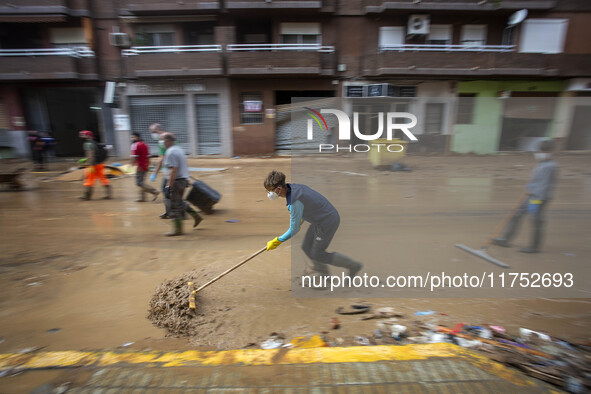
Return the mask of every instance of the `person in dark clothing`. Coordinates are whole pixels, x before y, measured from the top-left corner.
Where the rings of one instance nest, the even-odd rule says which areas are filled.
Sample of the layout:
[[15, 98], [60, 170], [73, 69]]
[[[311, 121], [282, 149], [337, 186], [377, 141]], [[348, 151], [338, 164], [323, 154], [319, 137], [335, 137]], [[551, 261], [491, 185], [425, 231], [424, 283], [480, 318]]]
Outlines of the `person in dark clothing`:
[[554, 148], [554, 144], [552, 140], [544, 140], [540, 145], [540, 151], [533, 154], [538, 162], [532, 173], [530, 182], [526, 186], [526, 190], [529, 196], [517, 210], [507, 225], [502, 236], [493, 240], [493, 244], [500, 246], [507, 247], [511, 246], [510, 241], [515, 234], [523, 216], [527, 214], [531, 215], [533, 229], [531, 242], [529, 246], [521, 249], [520, 252], [527, 253], [538, 253], [540, 250], [545, 222], [544, 217], [548, 202], [553, 196], [553, 191], [557, 176], [558, 166], [556, 162], [552, 159], [551, 154]]
[[44, 159], [44, 155], [45, 143], [40, 134], [36, 131], [30, 131], [28, 138], [31, 148], [32, 158], [35, 164], [35, 169], [39, 171], [45, 169]]
[[279, 196], [287, 199], [287, 207], [290, 213], [290, 227], [284, 234], [277, 237], [267, 243], [267, 251], [274, 249], [282, 243], [293, 237], [300, 229], [301, 224], [306, 221], [311, 224], [304, 238], [302, 249], [312, 262], [316, 273], [323, 276], [329, 276], [328, 265], [340, 267], [348, 269], [348, 274], [352, 279], [361, 270], [362, 264], [340, 253], [326, 251], [340, 224], [340, 217], [338, 211], [326, 198], [316, 191], [305, 185], [291, 183], [287, 184], [285, 174], [273, 170], [264, 181], [264, 186], [268, 193], [268, 198], [275, 201]]

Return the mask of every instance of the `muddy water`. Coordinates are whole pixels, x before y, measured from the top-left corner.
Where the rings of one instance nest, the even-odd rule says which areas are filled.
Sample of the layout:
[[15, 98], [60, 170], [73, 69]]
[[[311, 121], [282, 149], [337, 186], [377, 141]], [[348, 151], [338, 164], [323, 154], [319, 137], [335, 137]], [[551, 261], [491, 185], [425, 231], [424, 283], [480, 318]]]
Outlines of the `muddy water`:
[[[457, 323], [498, 324], [515, 333], [521, 326], [572, 339], [588, 339], [591, 316], [588, 276], [582, 276], [576, 299], [550, 299], [543, 291], [528, 299], [480, 298], [473, 292], [459, 298], [396, 297], [371, 298], [352, 292], [340, 292], [337, 298], [292, 298], [291, 252], [298, 253], [299, 242], [287, 242], [272, 252], [264, 253], [202, 292], [197, 303], [204, 320], [199, 336], [185, 340], [165, 339], [166, 333], [146, 320], [148, 303], [159, 283], [193, 269], [203, 273], [202, 283], [249, 256], [287, 228], [288, 215], [283, 202], [269, 202], [261, 183], [270, 169], [281, 169], [289, 174], [291, 162], [286, 159], [253, 159], [231, 160], [191, 160], [191, 166], [228, 168], [224, 172], [193, 173], [224, 194], [215, 214], [207, 217], [195, 231], [186, 225], [187, 236], [172, 238], [163, 237], [170, 223], [157, 218], [162, 211], [162, 202], [135, 203], [137, 192], [131, 177], [113, 181], [115, 200], [77, 201], [82, 185], [78, 182], [35, 181], [35, 189], [24, 192], [0, 192], [0, 225], [2, 229], [0, 267], [0, 352], [11, 352], [30, 347], [42, 347], [47, 350], [114, 348], [134, 341], [132, 348], [178, 349], [193, 347], [227, 348], [242, 347], [267, 337], [272, 332], [281, 332], [288, 338], [326, 331], [337, 307], [365, 301], [376, 307], [391, 306], [408, 316], [405, 321], [422, 320], [449, 325]], [[406, 266], [428, 268], [439, 263], [454, 264], [459, 271], [494, 269], [491, 265], [453, 247], [458, 242], [477, 248], [512, 206], [519, 195], [533, 165], [529, 155], [491, 157], [410, 157], [404, 162], [414, 170], [408, 173], [375, 172], [364, 159], [346, 158], [318, 161], [303, 183], [326, 184], [324, 191], [343, 213], [343, 224], [331, 247], [362, 260], [377, 248], [364, 245], [353, 248], [350, 242], [361, 228], [380, 236], [379, 243], [396, 249], [396, 259], [389, 254], [386, 266], [367, 261], [367, 270], [381, 275]], [[523, 270], [550, 269], [554, 266], [576, 268], [585, 267], [591, 255], [591, 174], [586, 168], [589, 156], [566, 156], [558, 158], [562, 167], [559, 191], [549, 210], [548, 234], [542, 255], [522, 255], [514, 249], [494, 249], [495, 257]], [[376, 321], [361, 321], [356, 316], [340, 316], [342, 328], [329, 334], [333, 339], [372, 334]], [[360, 197], [390, 211], [388, 218], [396, 222], [390, 235], [371, 227], [380, 211], [373, 210], [363, 219]], [[526, 244], [529, 229], [522, 228], [515, 244]], [[420, 318], [412, 315], [419, 310], [436, 310], [438, 314]], [[361, 195], [349, 194], [351, 183], [363, 186]], [[389, 200], [379, 191], [389, 187]], [[99, 197], [103, 194], [97, 185], [94, 196]]]

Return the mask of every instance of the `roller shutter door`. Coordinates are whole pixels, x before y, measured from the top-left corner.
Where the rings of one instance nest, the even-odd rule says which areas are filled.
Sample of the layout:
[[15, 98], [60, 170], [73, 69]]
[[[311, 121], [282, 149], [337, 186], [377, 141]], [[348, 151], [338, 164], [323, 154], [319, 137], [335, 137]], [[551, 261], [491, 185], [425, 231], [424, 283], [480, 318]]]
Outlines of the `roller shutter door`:
[[194, 98], [195, 112], [197, 128], [198, 155], [208, 155], [221, 154], [221, 142], [220, 129], [218, 95], [196, 95]]
[[144, 97], [130, 97], [130, 112], [132, 132], [138, 132], [149, 146], [151, 154], [158, 154], [158, 149], [157, 142], [152, 139], [149, 130], [149, 126], [154, 123], [160, 123], [163, 127], [165, 131], [175, 134], [177, 144], [184, 150], [185, 154], [191, 154], [191, 149], [188, 132], [187, 121], [187, 108], [185, 100], [185, 96], [146, 96]]

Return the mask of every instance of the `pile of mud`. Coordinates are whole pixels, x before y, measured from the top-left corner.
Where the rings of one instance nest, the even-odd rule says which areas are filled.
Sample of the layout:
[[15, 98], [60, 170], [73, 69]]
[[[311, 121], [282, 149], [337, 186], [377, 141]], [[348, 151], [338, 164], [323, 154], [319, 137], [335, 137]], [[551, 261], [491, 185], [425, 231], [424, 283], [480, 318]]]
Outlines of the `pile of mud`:
[[[155, 326], [168, 330], [167, 336], [185, 337], [196, 335], [198, 326], [201, 320], [199, 314], [189, 308], [189, 299], [191, 292], [187, 282], [193, 282], [197, 285], [197, 278], [203, 275], [195, 271], [182, 274], [170, 280], [163, 282], [156, 290], [149, 303], [149, 313], [147, 317]], [[199, 309], [198, 303], [196, 308]]]

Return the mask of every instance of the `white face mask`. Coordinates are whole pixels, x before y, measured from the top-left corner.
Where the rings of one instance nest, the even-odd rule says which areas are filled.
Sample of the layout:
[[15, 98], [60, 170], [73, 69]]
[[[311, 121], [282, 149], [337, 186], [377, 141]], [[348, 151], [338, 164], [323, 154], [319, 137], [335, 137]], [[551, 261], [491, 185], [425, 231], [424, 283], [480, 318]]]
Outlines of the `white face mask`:
[[551, 156], [549, 155], [551, 154], [542, 152], [537, 152], [533, 154], [535, 155], [534, 156], [535, 160], [540, 161], [542, 161], [547, 159]]
[[271, 201], [275, 200], [279, 197], [278, 194], [273, 191], [269, 191], [267, 194], [267, 196]]
[[160, 134], [156, 133], [152, 133], [152, 138], [155, 140], [159, 140], [160, 138]]

